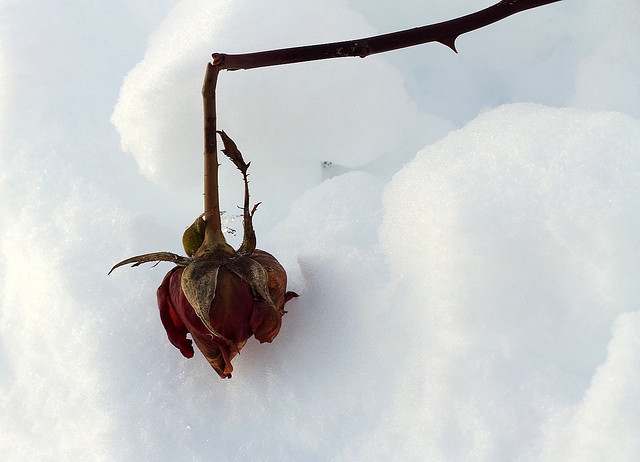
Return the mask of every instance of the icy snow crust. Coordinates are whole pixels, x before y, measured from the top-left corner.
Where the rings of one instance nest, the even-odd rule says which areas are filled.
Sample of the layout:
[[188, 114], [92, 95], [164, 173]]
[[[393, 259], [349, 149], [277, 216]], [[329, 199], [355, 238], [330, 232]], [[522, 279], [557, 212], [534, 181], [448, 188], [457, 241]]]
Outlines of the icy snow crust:
[[[640, 7], [635, 0], [564, 2], [524, 13], [459, 39], [460, 56], [434, 44], [383, 56], [221, 74], [219, 86], [219, 126], [232, 135], [251, 164], [252, 199], [263, 202], [255, 217], [259, 246], [273, 253], [287, 269], [291, 288], [302, 295], [289, 303], [280, 334], [271, 345], [250, 341], [234, 362], [234, 378], [222, 382], [200, 354], [187, 361], [167, 340], [155, 306], [155, 291], [170, 264], [106, 272], [115, 262], [134, 254], [162, 250], [181, 253], [180, 235], [201, 211], [201, 81], [210, 51], [240, 52], [350, 38], [448, 19], [480, 8], [470, 0], [401, 3], [281, 0], [277, 2], [169, 0], [58, 6], [0, 1], [0, 454], [5, 461], [224, 460], [635, 461], [640, 453], [640, 212]], [[243, 191], [238, 171], [225, 163], [221, 169], [222, 202], [232, 220]], [[320, 167], [325, 160], [340, 165], [334, 178]]]

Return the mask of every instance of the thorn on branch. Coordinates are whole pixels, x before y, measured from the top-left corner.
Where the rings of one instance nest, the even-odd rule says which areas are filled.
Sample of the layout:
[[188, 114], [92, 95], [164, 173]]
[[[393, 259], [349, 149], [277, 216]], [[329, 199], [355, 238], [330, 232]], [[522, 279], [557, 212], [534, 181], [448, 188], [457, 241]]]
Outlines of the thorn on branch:
[[254, 214], [258, 207], [261, 203], [262, 202], [259, 202], [255, 204], [252, 209], [250, 213], [250, 214], [252, 218]]
[[458, 52], [455, 45], [455, 41], [457, 38], [457, 36], [453, 36], [451, 37], [446, 37], [440, 40], [438, 40], [438, 42], [450, 48], [451, 50], [457, 54]]

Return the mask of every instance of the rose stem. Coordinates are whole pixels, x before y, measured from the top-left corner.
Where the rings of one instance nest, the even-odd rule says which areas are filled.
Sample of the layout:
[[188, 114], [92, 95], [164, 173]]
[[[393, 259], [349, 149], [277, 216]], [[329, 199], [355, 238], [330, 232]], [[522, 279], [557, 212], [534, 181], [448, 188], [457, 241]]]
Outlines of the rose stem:
[[215, 92], [220, 66], [208, 63], [206, 70], [202, 91], [203, 99], [204, 119], [204, 204], [206, 225], [204, 242], [197, 254], [201, 254], [223, 249], [228, 250], [229, 246], [226, 242], [221, 226], [218, 184], [218, 169], [216, 129], [216, 105]]
[[436, 41], [446, 45], [456, 52], [455, 41], [459, 35], [487, 26], [519, 12], [556, 2], [562, 0], [503, 0], [496, 4], [471, 14], [447, 21], [439, 23], [371, 37], [354, 40], [249, 53], [235, 54], [213, 53], [213, 59], [221, 68], [227, 70], [248, 69], [341, 57], [365, 57], [370, 55]]

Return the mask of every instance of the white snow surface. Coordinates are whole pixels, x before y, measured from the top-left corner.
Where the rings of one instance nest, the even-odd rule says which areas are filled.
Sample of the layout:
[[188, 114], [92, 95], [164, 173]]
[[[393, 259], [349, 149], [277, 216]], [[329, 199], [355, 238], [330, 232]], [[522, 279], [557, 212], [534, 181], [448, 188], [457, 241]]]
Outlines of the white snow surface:
[[[253, 460], [348, 461], [637, 461], [640, 450], [640, 6], [636, 0], [565, 1], [521, 13], [457, 39], [458, 55], [436, 43], [381, 55], [221, 73], [218, 86], [218, 127], [233, 137], [250, 164], [252, 199], [263, 203], [254, 216], [259, 247], [273, 253], [288, 271], [290, 288], [301, 295], [289, 303], [280, 334], [270, 345], [251, 340], [234, 361], [234, 378], [222, 381], [198, 352], [188, 361], [167, 340], [156, 309], [155, 291], [170, 264], [120, 269], [106, 276], [113, 263], [132, 255], [161, 250], [182, 253], [180, 235], [202, 209], [202, 77], [211, 52], [237, 53], [362, 37], [449, 19], [488, 6], [490, 2], [297, 0], [50, 2], [0, 0], [0, 453], [5, 461]], [[242, 230], [236, 211], [243, 191], [238, 171], [222, 159], [220, 198], [231, 228]]]

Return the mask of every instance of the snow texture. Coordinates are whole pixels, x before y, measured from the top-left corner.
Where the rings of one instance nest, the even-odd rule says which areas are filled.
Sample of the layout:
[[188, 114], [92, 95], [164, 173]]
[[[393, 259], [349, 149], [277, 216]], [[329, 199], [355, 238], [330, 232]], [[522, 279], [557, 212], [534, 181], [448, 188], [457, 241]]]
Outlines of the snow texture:
[[[453, 18], [489, 5], [471, 1], [261, 1], [131, 0], [77, 3], [0, 0], [0, 452], [6, 461], [250, 460], [547, 461], [637, 461], [640, 448], [640, 6], [636, 0], [561, 2], [523, 13], [457, 39], [458, 55], [436, 43], [382, 55], [222, 73], [218, 85], [218, 126], [232, 136], [250, 164], [252, 199], [263, 202], [254, 217], [259, 247], [273, 253], [289, 272], [289, 287], [302, 295], [288, 304], [281, 331], [271, 345], [251, 340], [234, 361], [234, 378], [221, 381], [200, 354], [187, 361], [167, 340], [155, 306], [155, 291], [170, 264], [107, 272], [115, 262], [132, 255], [161, 250], [181, 253], [181, 233], [202, 210], [202, 80], [210, 52], [245, 52], [361, 37]], [[221, 168], [222, 203], [229, 227], [242, 230], [237, 211], [243, 188], [238, 170], [224, 161]]]

